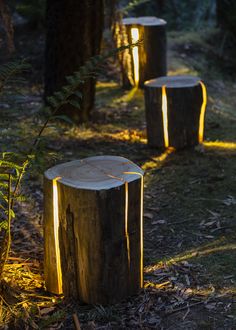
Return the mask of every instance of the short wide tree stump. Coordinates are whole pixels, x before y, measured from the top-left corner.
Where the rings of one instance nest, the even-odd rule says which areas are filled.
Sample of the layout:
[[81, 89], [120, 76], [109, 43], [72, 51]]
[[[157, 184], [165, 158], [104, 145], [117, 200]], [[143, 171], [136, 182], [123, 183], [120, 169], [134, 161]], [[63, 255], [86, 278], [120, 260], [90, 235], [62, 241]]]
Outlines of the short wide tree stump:
[[192, 76], [170, 76], [166, 77], [162, 77], [145, 82], [145, 104], [147, 128], [147, 137], [149, 145], [155, 147], [173, 147], [179, 149], [196, 145], [203, 141], [204, 129], [204, 121], [207, 99], [206, 88], [200, 78]]
[[44, 189], [44, 226], [45, 248], [45, 280], [48, 291], [77, 299], [86, 303], [95, 304], [108, 304], [118, 302], [130, 295], [137, 293], [143, 285], [143, 171], [132, 162], [122, 157], [110, 156], [98, 156], [70, 162], [53, 167], [45, 172]]
[[132, 48], [119, 54], [120, 58], [122, 79], [123, 87], [137, 86], [142, 87], [145, 81], [153, 78], [166, 75], [167, 67], [167, 58], [166, 51], [167, 53], [166, 36], [166, 21], [156, 17], [149, 16], [145, 17], [133, 18], [123, 18], [121, 27], [116, 29], [116, 37], [118, 46], [130, 43], [134, 43], [139, 40], [143, 42], [137, 47]]

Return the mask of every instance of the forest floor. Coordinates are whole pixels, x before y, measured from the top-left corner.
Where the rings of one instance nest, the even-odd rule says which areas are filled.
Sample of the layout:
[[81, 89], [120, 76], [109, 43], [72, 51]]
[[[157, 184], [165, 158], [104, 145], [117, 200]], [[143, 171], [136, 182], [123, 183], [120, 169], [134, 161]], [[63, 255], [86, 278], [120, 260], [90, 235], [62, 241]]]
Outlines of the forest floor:
[[[12, 228], [12, 245], [11, 254], [5, 269], [5, 279], [18, 288], [18, 296], [13, 296], [10, 287], [1, 304], [0, 327], [4, 329], [74, 329], [73, 314], [77, 313], [82, 329], [207, 329], [236, 329], [236, 183], [235, 159], [236, 153], [236, 100], [234, 96], [236, 92], [236, 85], [230, 77], [220, 71], [221, 65], [215, 61], [216, 55], [210, 41], [215, 38], [214, 31], [204, 31], [200, 34], [177, 32], [169, 34], [169, 74], [194, 74], [204, 79], [208, 92], [208, 105], [206, 114], [205, 143], [194, 148], [178, 151], [167, 152], [149, 148], [146, 143], [143, 91], [135, 89], [128, 91], [122, 90], [117, 82], [103, 79], [97, 83], [96, 110], [93, 123], [78, 127], [69, 127], [55, 122], [46, 130], [42, 146], [42, 150], [32, 171], [27, 175], [23, 189], [28, 200], [16, 206], [16, 215]], [[43, 199], [42, 186], [43, 170], [57, 163], [102, 154], [125, 156], [145, 169], [144, 212], [144, 288], [139, 294], [113, 306], [91, 306], [64, 301], [62, 297], [53, 296], [45, 291], [43, 279], [43, 230], [42, 225]], [[42, 104], [42, 94], [40, 84], [32, 84], [22, 87], [23, 96], [8, 88], [1, 101], [0, 144], [2, 151], [16, 151], [20, 152], [28, 147], [43, 121], [39, 110]]]

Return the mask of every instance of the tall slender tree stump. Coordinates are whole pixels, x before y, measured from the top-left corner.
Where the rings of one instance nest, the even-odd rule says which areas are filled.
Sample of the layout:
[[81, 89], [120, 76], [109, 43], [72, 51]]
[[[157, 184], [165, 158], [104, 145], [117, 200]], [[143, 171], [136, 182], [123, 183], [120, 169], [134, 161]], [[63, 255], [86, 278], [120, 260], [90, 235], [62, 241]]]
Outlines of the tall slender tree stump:
[[162, 77], [145, 82], [145, 103], [148, 145], [155, 147], [168, 147], [170, 146], [179, 149], [196, 145], [203, 141], [204, 129], [204, 120], [207, 101], [207, 97], [205, 85], [200, 78], [192, 76], [171, 76], [167, 77]]
[[166, 75], [167, 71], [167, 58], [166, 51], [167, 53], [166, 36], [166, 21], [157, 17], [146, 16], [148, 17], [129, 18], [125, 18], [122, 20], [122, 24], [120, 28], [116, 29], [116, 38], [119, 46], [123, 44], [134, 43], [139, 40], [142, 41], [140, 45], [127, 50], [120, 55], [122, 82], [124, 88], [134, 86], [143, 87], [144, 81], [154, 78]]
[[95, 304], [108, 304], [120, 301], [130, 295], [136, 294], [143, 285], [143, 171], [132, 162], [122, 157], [110, 156], [97, 156], [75, 161], [55, 166], [45, 172], [44, 189], [44, 226], [45, 248], [45, 280], [48, 291], [77, 299], [86, 303]]

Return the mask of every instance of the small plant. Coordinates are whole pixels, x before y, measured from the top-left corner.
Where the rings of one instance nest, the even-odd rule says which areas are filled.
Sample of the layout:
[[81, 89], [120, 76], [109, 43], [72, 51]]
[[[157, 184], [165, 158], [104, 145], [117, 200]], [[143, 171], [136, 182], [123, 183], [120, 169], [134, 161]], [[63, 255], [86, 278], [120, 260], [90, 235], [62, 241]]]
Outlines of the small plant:
[[[128, 48], [133, 47], [138, 45], [138, 43], [130, 45], [126, 45], [110, 51], [104, 54], [93, 57], [75, 72], [66, 78], [68, 83], [59, 91], [54, 93], [48, 100], [49, 105], [47, 108], [48, 117], [45, 121], [31, 145], [27, 153], [23, 155], [19, 155], [11, 152], [7, 152], [0, 154], [0, 281], [1, 281], [5, 264], [10, 250], [11, 242], [11, 221], [14, 216], [14, 203], [17, 201], [21, 201], [23, 197], [20, 190], [21, 183], [27, 170], [37, 154], [38, 148], [44, 132], [50, 121], [59, 118], [65, 120], [69, 119], [66, 117], [57, 115], [59, 109], [66, 104], [70, 104], [79, 109], [82, 96], [81, 92], [79, 90], [81, 86], [87, 79], [96, 77], [101, 67], [101, 64], [108, 58]], [[7, 82], [9, 82], [12, 77], [28, 68], [27, 64], [23, 62], [18, 63], [14, 62], [5, 65], [0, 68], [0, 91], [2, 91]]]

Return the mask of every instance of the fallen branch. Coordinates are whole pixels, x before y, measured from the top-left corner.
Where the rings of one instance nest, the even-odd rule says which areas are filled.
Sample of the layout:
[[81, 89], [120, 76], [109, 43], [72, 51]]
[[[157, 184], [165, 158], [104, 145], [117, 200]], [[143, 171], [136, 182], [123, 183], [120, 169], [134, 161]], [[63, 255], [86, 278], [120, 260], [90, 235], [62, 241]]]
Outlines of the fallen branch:
[[75, 326], [76, 330], [81, 330], [80, 323], [78, 317], [76, 313], [73, 314], [73, 319]]

